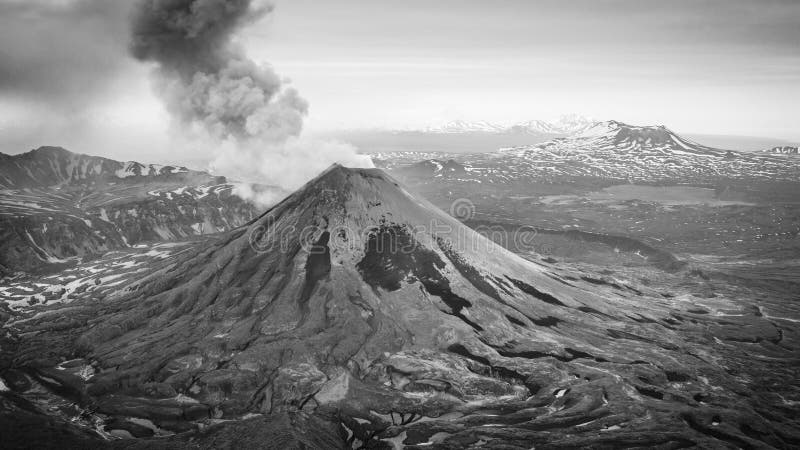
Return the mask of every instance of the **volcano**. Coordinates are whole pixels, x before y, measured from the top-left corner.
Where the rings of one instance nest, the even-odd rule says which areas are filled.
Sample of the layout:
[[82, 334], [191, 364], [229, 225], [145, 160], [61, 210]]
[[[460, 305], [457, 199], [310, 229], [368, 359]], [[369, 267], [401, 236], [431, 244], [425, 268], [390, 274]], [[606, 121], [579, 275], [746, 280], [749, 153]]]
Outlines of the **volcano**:
[[[104, 419], [105, 429], [139, 430], [143, 435], [187, 432], [223, 421], [222, 426], [248, 426], [255, 420], [286, 426], [275, 445], [307, 439], [312, 430], [323, 441], [303, 442], [313, 448], [426, 444], [449, 448], [476, 446], [505, 448], [607, 446], [763, 445], [791, 440], [778, 423], [784, 412], [773, 411], [770, 421], [758, 413], [748, 385], [722, 368], [723, 356], [711, 350], [712, 334], [723, 327], [699, 312], [693, 315], [677, 315], [669, 300], [643, 286], [586, 273], [576, 273], [520, 258], [412, 193], [379, 169], [350, 169], [335, 165], [256, 219], [209, 244], [198, 246], [156, 267], [148, 275], [105, 298], [85, 300], [9, 322], [6, 327], [14, 333], [12, 361], [0, 372], [10, 389], [24, 396], [26, 379], [72, 398]], [[522, 229], [509, 240], [536, 238]], [[182, 434], [168, 438], [181, 444]], [[153, 427], [140, 430], [142, 420]]]
[[724, 156], [728, 151], [716, 149], [698, 144], [680, 136], [664, 126], [637, 126], [611, 120], [613, 121], [598, 122], [573, 137], [584, 146], [602, 148], [613, 148], [619, 151], [664, 151], [679, 152], [709, 156]]

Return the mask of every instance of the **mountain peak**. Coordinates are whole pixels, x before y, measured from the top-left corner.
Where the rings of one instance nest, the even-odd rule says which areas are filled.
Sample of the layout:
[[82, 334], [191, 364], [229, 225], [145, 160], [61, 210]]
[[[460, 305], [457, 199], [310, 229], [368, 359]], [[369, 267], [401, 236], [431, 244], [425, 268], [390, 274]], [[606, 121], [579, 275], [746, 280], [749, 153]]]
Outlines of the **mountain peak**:
[[611, 120], [597, 123], [573, 137], [579, 140], [592, 142], [594, 147], [601, 148], [616, 148], [620, 150], [642, 150], [659, 149], [700, 154], [716, 155], [723, 151], [709, 148], [682, 137], [663, 125], [641, 126], [628, 124], [620, 121]]
[[582, 132], [591, 127], [597, 122], [594, 120], [578, 114], [567, 114], [561, 116], [554, 120], [549, 121], [541, 120], [534, 120], [517, 124], [513, 128], [530, 133], [559, 134], [566, 135], [572, 135]]
[[[416, 227], [420, 226], [428, 227], [431, 221], [448, 222], [450, 227], [464, 226], [448, 215], [443, 213], [425, 200], [415, 197], [405, 189], [392, 177], [380, 169], [368, 168], [350, 168], [335, 163], [262, 216], [264, 226], [289, 215], [293, 219], [294, 226], [311, 228], [320, 226], [346, 229], [351, 234], [390, 222], [401, 226]], [[358, 240], [364, 236], [351, 236], [350, 240]]]
[[212, 176], [204, 172], [190, 170], [185, 167], [154, 164], [144, 164], [134, 161], [121, 162], [103, 157], [87, 155], [73, 152], [58, 146], [42, 146], [24, 153], [12, 155], [3, 155], [3, 163], [0, 167], [0, 187], [9, 188], [43, 187], [72, 184], [113, 183], [123, 179], [142, 180], [146, 177], [182, 177], [204, 178], [214, 180]]
[[353, 168], [344, 166], [338, 163], [334, 163], [314, 178], [308, 182], [292, 195], [306, 195], [309, 190], [335, 190], [339, 192], [349, 191], [355, 189], [363, 189], [367, 188], [363, 184], [356, 182], [360, 179], [368, 179], [379, 180], [383, 183], [390, 183], [397, 186], [397, 182], [380, 169], [370, 168]]
[[440, 126], [425, 128], [424, 132], [447, 134], [472, 133], [480, 133], [503, 134], [509, 133], [518, 134], [538, 134], [571, 135], [582, 131], [594, 124], [595, 120], [576, 114], [568, 114], [561, 116], [554, 120], [531, 120], [514, 124], [509, 126], [485, 121], [475, 121], [455, 120]]
[[424, 129], [425, 132], [434, 133], [450, 134], [467, 133], [499, 133], [505, 131], [505, 126], [485, 121], [479, 121], [473, 122], [462, 120], [454, 120], [439, 126], [435, 126]]
[[627, 127], [629, 125], [613, 120], [596, 122], [584, 130], [572, 137], [579, 138], [596, 137], [610, 134], [623, 127]]
[[41, 146], [39, 147], [28, 152], [28, 153], [36, 155], [41, 154], [48, 155], [71, 155], [76, 154], [62, 147], [58, 146]]

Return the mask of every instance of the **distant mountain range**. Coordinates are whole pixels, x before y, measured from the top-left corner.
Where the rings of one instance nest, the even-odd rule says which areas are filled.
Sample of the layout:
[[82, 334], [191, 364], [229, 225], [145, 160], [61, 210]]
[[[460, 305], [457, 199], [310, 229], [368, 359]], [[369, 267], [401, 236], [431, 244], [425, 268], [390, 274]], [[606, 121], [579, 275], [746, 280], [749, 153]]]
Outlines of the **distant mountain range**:
[[110, 159], [73, 153], [58, 147], [43, 147], [14, 156], [0, 153], [0, 273], [35, 269], [43, 265], [72, 263], [81, 258], [94, 257], [110, 250], [131, 246], [141, 242], [170, 240], [225, 231], [242, 224], [254, 217], [258, 210], [254, 205], [233, 194], [237, 186], [218, 176], [181, 167], [115, 161]]
[[473, 122], [460, 120], [447, 123], [442, 125], [416, 129], [363, 129], [347, 130], [329, 133], [328, 137], [343, 140], [357, 146], [361, 152], [372, 153], [407, 151], [467, 153], [493, 151], [500, 148], [541, 143], [557, 137], [564, 137], [584, 131], [595, 122], [590, 119], [576, 115], [569, 115], [552, 122], [539, 120], [534, 120], [511, 125], [505, 125], [483, 121]]
[[147, 165], [132, 161], [122, 162], [101, 157], [72, 153], [62, 148], [44, 146], [26, 153], [15, 155], [0, 154], [0, 188], [20, 188], [67, 185], [105, 184], [130, 179], [140, 181], [144, 178], [170, 180], [182, 179], [207, 182], [214, 181], [214, 177], [204, 172], [192, 171], [184, 167], [151, 164]]
[[718, 149], [702, 145], [680, 136], [663, 126], [635, 126], [616, 121], [607, 121], [596, 123], [569, 137], [557, 138], [538, 144], [511, 147], [492, 152], [468, 154], [428, 154], [425, 159], [420, 152], [375, 154], [374, 159], [379, 167], [400, 171], [402, 176], [412, 176], [420, 179], [442, 177], [479, 183], [517, 183], [530, 179], [555, 180], [565, 177], [589, 177], [649, 183], [656, 182], [706, 182], [722, 179], [750, 179], [800, 181], [800, 164], [784, 155], [744, 152]]
[[472, 122], [461, 120], [455, 120], [439, 126], [435, 126], [427, 127], [421, 130], [400, 130], [403, 131], [420, 131], [432, 133], [468, 133], [472, 132], [489, 133], [500, 133], [508, 130], [504, 126], [489, 122], [483, 121]]
[[[576, 114], [562, 116], [554, 121], [540, 120], [532, 120], [509, 125], [485, 121], [472, 121], [458, 120], [439, 125], [417, 128], [395, 129], [355, 129], [328, 133], [329, 137], [346, 141], [358, 147], [362, 152], [371, 153], [394, 152], [431, 152], [464, 153], [489, 152], [502, 148], [541, 144], [553, 139], [575, 136], [602, 122]], [[796, 146], [795, 142], [773, 138], [732, 135], [718, 135], [682, 133], [682, 137], [714, 148], [753, 152], [776, 147]]]
[[[145, 164], [77, 154], [58, 147], [44, 147], [16, 155], [0, 155], [0, 272], [31, 270], [46, 264], [65, 263], [142, 242], [170, 240], [226, 231], [249, 221], [258, 213], [259, 208], [235, 195], [236, 185], [221, 177], [179, 166]], [[663, 126], [635, 126], [616, 121], [590, 123], [578, 117], [567, 117], [557, 123], [530, 122], [519, 126], [529, 138], [540, 130], [574, 131], [570, 136], [553, 138], [530, 145], [512, 145], [498, 151], [464, 154], [441, 152], [388, 152], [372, 154], [376, 164], [403, 178], [413, 178], [425, 182], [488, 183], [522, 188], [533, 180], [558, 181], [578, 177], [634, 183], [708, 183], [726, 179], [800, 181], [800, 160], [796, 159], [797, 147], [781, 146], [762, 152], [741, 152], [719, 149], [699, 144], [677, 134]], [[459, 124], [446, 129], [492, 129], [491, 125]], [[451, 134], [441, 133], [435, 136], [460, 136], [466, 142], [473, 141], [471, 132]], [[277, 188], [260, 187], [279, 197], [284, 194]]]
[[535, 120], [509, 125], [502, 125], [485, 121], [471, 122], [460, 120], [450, 122], [440, 126], [426, 128], [421, 131], [429, 133], [457, 134], [462, 133], [485, 133], [508, 134], [549, 135], [570, 135], [582, 132], [595, 124], [594, 120], [578, 115], [565, 115], [554, 121]]

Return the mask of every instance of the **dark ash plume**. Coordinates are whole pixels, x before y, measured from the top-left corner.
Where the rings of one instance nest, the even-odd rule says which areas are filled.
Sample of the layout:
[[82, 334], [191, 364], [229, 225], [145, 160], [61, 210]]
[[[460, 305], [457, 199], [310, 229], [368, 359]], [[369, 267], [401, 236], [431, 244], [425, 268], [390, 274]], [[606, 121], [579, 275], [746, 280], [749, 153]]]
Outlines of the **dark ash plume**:
[[252, 0], [141, 0], [136, 4], [132, 18], [130, 52], [136, 59], [157, 63], [158, 86], [170, 112], [187, 125], [200, 125], [213, 136], [223, 140], [232, 138], [239, 142], [279, 143], [300, 134], [308, 105], [293, 88], [284, 88], [284, 82], [270, 67], [258, 64], [247, 57], [244, 51], [233, 42], [232, 37], [237, 30], [272, 11], [272, 5], [256, 6]]

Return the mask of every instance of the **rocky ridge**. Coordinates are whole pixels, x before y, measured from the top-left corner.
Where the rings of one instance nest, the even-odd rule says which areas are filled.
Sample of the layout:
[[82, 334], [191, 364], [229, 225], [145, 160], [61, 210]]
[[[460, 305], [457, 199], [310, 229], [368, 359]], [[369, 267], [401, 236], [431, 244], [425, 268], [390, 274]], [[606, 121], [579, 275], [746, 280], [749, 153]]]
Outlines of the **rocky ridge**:
[[107, 183], [132, 178], [176, 178], [189, 179], [194, 178], [213, 179], [208, 174], [178, 166], [168, 166], [152, 164], [147, 165], [132, 161], [121, 162], [101, 157], [73, 153], [60, 147], [45, 146], [17, 155], [0, 154], [0, 188], [7, 189], [33, 188], [47, 186]]
[[55, 264], [73, 263], [76, 259], [94, 257], [108, 251], [144, 242], [181, 239], [190, 236], [217, 233], [239, 226], [255, 216], [255, 206], [235, 195], [235, 186], [224, 178], [175, 166], [146, 165], [134, 162], [123, 163], [103, 158], [77, 154], [56, 147], [43, 147], [20, 155], [0, 155], [0, 252], [0, 272], [29, 271]]

